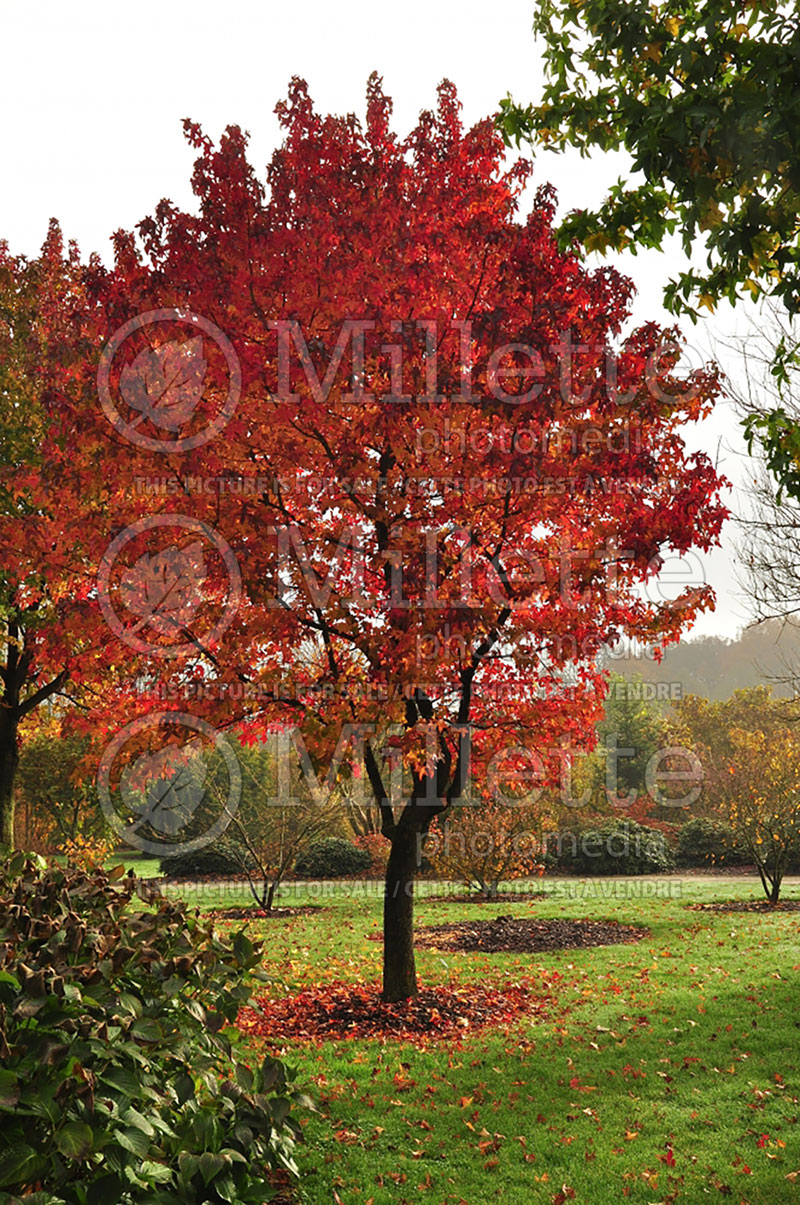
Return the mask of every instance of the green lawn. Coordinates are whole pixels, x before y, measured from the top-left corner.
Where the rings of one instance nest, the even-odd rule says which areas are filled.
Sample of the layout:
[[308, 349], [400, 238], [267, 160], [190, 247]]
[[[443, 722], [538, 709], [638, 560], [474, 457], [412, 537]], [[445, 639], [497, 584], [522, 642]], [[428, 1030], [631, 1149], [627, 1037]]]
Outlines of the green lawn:
[[104, 864], [107, 870], [119, 864], [123, 864], [127, 868], [132, 868], [139, 877], [146, 878], [154, 877], [159, 875], [159, 859], [148, 856], [142, 853], [113, 853]]
[[[800, 1181], [785, 1178], [800, 1168], [800, 914], [722, 914], [693, 911], [686, 904], [714, 899], [759, 896], [760, 886], [748, 878], [661, 879], [673, 897], [637, 894], [657, 887], [649, 880], [547, 881], [554, 894], [524, 903], [487, 905], [419, 900], [417, 925], [499, 914], [611, 918], [647, 925], [652, 933], [640, 943], [538, 955], [455, 955], [420, 949], [417, 960], [423, 982], [502, 982], [557, 969], [563, 977], [559, 1006], [545, 1022], [523, 1022], [508, 1030], [422, 1051], [408, 1044], [352, 1041], [285, 1051], [319, 1099], [320, 1113], [307, 1124], [308, 1145], [300, 1153], [303, 1201], [352, 1205], [422, 1202], [477, 1205], [498, 1200], [522, 1204], [552, 1203], [567, 1185], [580, 1203], [724, 1200], [752, 1205], [800, 1200]], [[279, 991], [335, 980], [375, 980], [382, 947], [367, 937], [381, 926], [377, 891], [346, 885], [309, 886], [287, 895], [285, 903], [321, 898], [325, 911], [251, 924], [266, 940], [266, 964]], [[800, 896], [796, 879], [786, 884], [785, 898]]]

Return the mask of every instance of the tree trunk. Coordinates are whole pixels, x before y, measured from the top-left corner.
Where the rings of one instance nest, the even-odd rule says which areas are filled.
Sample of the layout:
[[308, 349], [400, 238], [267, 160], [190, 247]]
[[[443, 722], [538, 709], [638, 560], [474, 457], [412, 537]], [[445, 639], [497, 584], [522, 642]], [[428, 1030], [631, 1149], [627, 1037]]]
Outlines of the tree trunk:
[[782, 882], [783, 873], [780, 868], [776, 867], [774, 871], [769, 873], [765, 864], [761, 861], [756, 862], [757, 867], [763, 888], [768, 901], [772, 905], [778, 904]]
[[16, 726], [6, 719], [0, 719], [0, 848], [13, 851], [14, 843], [14, 779], [17, 775], [17, 766], [19, 762], [19, 755], [17, 751], [17, 739]]
[[398, 1002], [414, 996], [418, 993], [413, 942], [413, 888], [417, 865], [418, 832], [413, 828], [400, 825], [393, 835], [385, 879], [384, 924], [383, 1001]]
[[12, 720], [7, 708], [0, 708], [0, 847], [11, 851], [14, 847], [14, 808], [13, 789], [19, 758], [17, 747], [16, 723]]

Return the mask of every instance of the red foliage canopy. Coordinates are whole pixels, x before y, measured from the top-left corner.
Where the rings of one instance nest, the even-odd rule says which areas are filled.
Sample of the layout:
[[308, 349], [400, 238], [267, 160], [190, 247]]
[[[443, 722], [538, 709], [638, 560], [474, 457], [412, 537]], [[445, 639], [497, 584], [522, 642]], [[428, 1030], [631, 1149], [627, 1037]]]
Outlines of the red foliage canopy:
[[[110, 723], [163, 706], [163, 688], [177, 692], [168, 706], [220, 724], [248, 715], [255, 736], [271, 725], [298, 724], [317, 766], [347, 751], [382, 807], [383, 830], [402, 851], [388, 869], [398, 897], [413, 877], [413, 845], [435, 816], [463, 794], [469, 756], [479, 776], [496, 750], [513, 745], [506, 772], [529, 777], [534, 751], [541, 779], [557, 778], [564, 747], [591, 745], [602, 692], [595, 654], [623, 634], [657, 642], [673, 639], [714, 596], [699, 583], [668, 602], [649, 589], [666, 552], [711, 547], [724, 520], [719, 478], [705, 456], [687, 454], [680, 429], [706, 412], [719, 388], [713, 368], [681, 375], [677, 341], [651, 323], [621, 339], [632, 285], [610, 268], [590, 272], [553, 239], [553, 192], [540, 188], [525, 222], [517, 214], [528, 166], [503, 167], [503, 142], [489, 119], [465, 132], [453, 86], [442, 84], [437, 105], [404, 140], [389, 130], [391, 106], [375, 76], [369, 82], [366, 121], [317, 115], [301, 80], [278, 110], [285, 137], [262, 184], [246, 158], [246, 135], [231, 126], [217, 147], [191, 122], [185, 130], [198, 155], [193, 176], [198, 212], [184, 213], [165, 201], [133, 234], [118, 234], [113, 272], [93, 265], [86, 282], [85, 324], [105, 347], [98, 374], [90, 356], [53, 399], [39, 492], [73, 508], [100, 563], [97, 590], [89, 593], [114, 630], [107, 661], [129, 665], [130, 685]], [[391, 806], [389, 779], [400, 760], [410, 781]]]
[[[488, 120], [464, 132], [454, 89], [442, 84], [438, 105], [404, 141], [389, 131], [390, 102], [371, 79], [366, 121], [317, 115], [302, 82], [295, 80], [279, 113], [286, 134], [262, 185], [246, 159], [246, 136], [231, 126], [217, 147], [190, 122], [185, 129], [198, 154], [193, 177], [199, 212], [185, 214], [164, 201], [140, 229], [141, 241], [119, 234], [115, 271], [94, 280], [106, 336], [148, 309], [191, 310], [224, 331], [241, 366], [241, 394], [234, 412], [211, 440], [202, 435], [227, 406], [231, 364], [202, 330], [190, 340], [182, 317], [150, 323], [115, 346], [106, 385], [119, 401], [116, 431], [91, 402], [91, 388], [62, 409], [64, 425], [81, 424], [79, 449], [52, 447], [53, 461], [79, 485], [97, 468], [98, 442], [102, 444], [103, 513], [108, 537], [146, 516], [187, 515], [223, 535], [243, 576], [234, 617], [220, 632], [209, 622], [183, 657], [160, 658], [159, 674], [214, 683], [206, 712], [230, 717], [243, 681], [257, 686], [259, 723], [297, 720], [318, 751], [332, 752], [344, 723], [399, 724], [402, 757], [418, 772], [431, 769], [430, 724], [436, 725], [435, 752], [459, 745], [455, 725], [472, 722], [476, 755], [533, 732], [538, 749], [568, 737], [585, 744], [596, 707], [595, 652], [621, 634], [670, 640], [713, 598], [708, 586], [694, 586], [667, 603], [639, 588], [657, 574], [665, 550], [708, 549], [716, 540], [725, 512], [718, 499], [720, 480], [705, 456], [686, 454], [680, 428], [706, 411], [718, 389], [712, 369], [676, 376], [679, 348], [652, 323], [620, 341], [632, 285], [610, 268], [588, 272], [575, 256], [558, 253], [552, 231], [553, 193], [541, 188], [524, 224], [515, 215], [528, 167], [503, 170], [503, 143]], [[173, 425], [143, 370], [142, 352], [167, 374], [177, 341], [203, 346], [203, 400], [171, 397]], [[219, 602], [227, 570], [222, 561], [203, 582], [203, 607]], [[123, 387], [134, 366], [145, 400]]]

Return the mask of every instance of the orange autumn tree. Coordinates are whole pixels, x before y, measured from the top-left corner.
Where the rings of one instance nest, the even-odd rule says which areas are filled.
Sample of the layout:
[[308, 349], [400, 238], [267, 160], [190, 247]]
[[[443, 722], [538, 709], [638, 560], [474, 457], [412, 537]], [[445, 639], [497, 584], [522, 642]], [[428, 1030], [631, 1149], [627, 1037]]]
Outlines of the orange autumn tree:
[[449, 808], [444, 819], [434, 821], [425, 848], [426, 857], [440, 876], [462, 882], [469, 889], [475, 889], [487, 899], [499, 899], [501, 882], [515, 880], [543, 872], [544, 817], [534, 803], [522, 800], [512, 803], [500, 800], [489, 792], [476, 808]]
[[785, 725], [770, 732], [734, 729], [728, 734], [732, 747], [721, 787], [722, 802], [721, 811], [740, 843], [756, 865], [765, 894], [772, 905], [778, 903], [783, 879], [791, 863], [800, 857], [800, 735], [794, 727]]
[[62, 713], [68, 708], [43, 706], [30, 713], [23, 726], [19, 766], [16, 782], [15, 813], [19, 845], [46, 853], [96, 849], [100, 854], [105, 846], [113, 846], [112, 835], [98, 806], [90, 763], [87, 767], [88, 740], [66, 731]]
[[[719, 478], [705, 456], [686, 452], [680, 430], [706, 412], [719, 389], [713, 369], [682, 374], [674, 336], [649, 323], [622, 339], [633, 286], [612, 269], [591, 272], [555, 244], [552, 191], [540, 188], [527, 215], [518, 213], [529, 166], [505, 167], [502, 142], [489, 119], [465, 131], [452, 85], [441, 85], [437, 107], [403, 140], [390, 129], [391, 106], [374, 76], [368, 86], [366, 121], [318, 114], [300, 80], [278, 110], [285, 137], [262, 182], [247, 160], [246, 136], [231, 126], [217, 147], [191, 122], [186, 132], [198, 155], [193, 177], [198, 211], [185, 213], [164, 201], [135, 235], [118, 235], [115, 269], [96, 284], [110, 346], [105, 385], [117, 400], [117, 418], [81, 409], [80, 421], [103, 446], [109, 540], [133, 514], [191, 518], [223, 536], [241, 574], [236, 610], [227, 625], [173, 657], [153, 657], [152, 677], [179, 690], [189, 679], [208, 688], [191, 703], [197, 714], [221, 726], [247, 710], [254, 740], [266, 730], [291, 729], [306, 770], [324, 779], [327, 766], [346, 765], [349, 785], [380, 810], [382, 832], [391, 844], [385, 885], [383, 996], [393, 1002], [417, 993], [413, 935], [413, 883], [431, 823], [487, 781], [487, 762], [503, 746], [535, 748], [551, 786], [577, 748], [590, 747], [605, 685], [596, 654], [623, 635], [649, 641], [671, 641], [714, 596], [700, 583], [667, 604], [648, 588], [666, 553], [714, 545], [724, 517]], [[238, 363], [237, 405], [225, 412], [225, 363], [189, 314], [225, 333]], [[211, 438], [198, 438], [211, 406], [224, 417]], [[163, 316], [145, 332], [126, 325], [153, 311]], [[148, 496], [132, 488], [136, 480], [167, 482]]]

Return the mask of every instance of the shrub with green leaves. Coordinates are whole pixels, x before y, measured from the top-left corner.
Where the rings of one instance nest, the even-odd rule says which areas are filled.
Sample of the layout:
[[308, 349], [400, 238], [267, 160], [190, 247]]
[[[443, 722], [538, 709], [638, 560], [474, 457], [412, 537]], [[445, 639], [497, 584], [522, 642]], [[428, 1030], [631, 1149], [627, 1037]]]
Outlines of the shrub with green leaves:
[[684, 867], [743, 865], [749, 861], [748, 855], [737, 842], [732, 829], [720, 821], [705, 817], [695, 817], [688, 821], [681, 827], [676, 853], [676, 859], [679, 866]]
[[193, 850], [163, 857], [159, 866], [160, 871], [170, 879], [187, 880], [215, 877], [223, 878], [243, 875], [248, 867], [255, 870], [254, 859], [243, 844], [223, 837], [209, 845]]
[[259, 951], [242, 931], [223, 940], [210, 924], [180, 903], [152, 897], [144, 907], [136, 895], [137, 881], [120, 867], [108, 874], [47, 866], [40, 860], [19, 853], [0, 867], [0, 1131], [0, 1202], [4, 1205], [164, 1205], [176, 1203], [266, 1202], [274, 1194], [269, 1173], [278, 1167], [296, 1174], [292, 1151], [300, 1133], [295, 1111], [312, 1103], [292, 1087], [293, 1071], [271, 1057], [249, 1066], [243, 1059], [234, 1022], [258, 975]]
[[674, 868], [674, 858], [666, 838], [659, 830], [625, 819], [612, 819], [594, 828], [549, 835], [546, 843], [548, 867], [565, 872], [588, 876], [645, 874], [666, 872]]
[[342, 838], [331, 837], [312, 844], [297, 861], [295, 868], [297, 874], [317, 879], [331, 878], [362, 873], [372, 865], [372, 857], [368, 850], [361, 848]]

